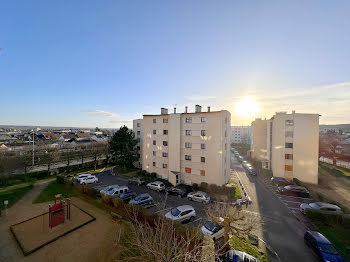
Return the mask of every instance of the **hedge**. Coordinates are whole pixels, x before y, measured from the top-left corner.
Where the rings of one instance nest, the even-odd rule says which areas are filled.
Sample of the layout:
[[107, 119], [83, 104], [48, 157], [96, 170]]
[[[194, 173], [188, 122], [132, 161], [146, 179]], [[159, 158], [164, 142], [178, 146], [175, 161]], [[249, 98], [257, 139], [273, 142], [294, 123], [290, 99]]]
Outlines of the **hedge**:
[[328, 225], [341, 225], [347, 228], [350, 228], [350, 217], [342, 214], [328, 213], [330, 212], [321, 211], [317, 210], [307, 209], [306, 212], [306, 216], [312, 221], [316, 222], [318, 221]]

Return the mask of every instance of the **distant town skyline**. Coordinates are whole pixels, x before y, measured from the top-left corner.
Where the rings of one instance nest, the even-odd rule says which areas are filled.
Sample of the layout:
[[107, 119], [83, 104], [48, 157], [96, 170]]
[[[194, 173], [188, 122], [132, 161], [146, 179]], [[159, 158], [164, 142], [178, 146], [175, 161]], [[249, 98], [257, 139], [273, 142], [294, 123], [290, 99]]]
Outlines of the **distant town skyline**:
[[[37, 1], [7, 1], [2, 4], [2, 10], [6, 10], [0, 17], [0, 97], [0, 125], [60, 126], [118, 128], [124, 124], [131, 128], [133, 119], [142, 118], [142, 114], [159, 114], [161, 107], [167, 107], [171, 113], [176, 106], [178, 112], [184, 112], [185, 105], [193, 112], [195, 104], [200, 104], [205, 111], [207, 106], [211, 106], [212, 111], [225, 109], [231, 111], [231, 125], [247, 125], [256, 118], [269, 118], [279, 111], [321, 114], [320, 124], [350, 124], [350, 68], [348, 64], [350, 56], [350, 36], [347, 32], [350, 25], [348, 13], [350, 2], [346, 1], [329, 2], [309, 1], [278, 2], [258, 1], [249, 2], [223, 1], [101, 1], [63, 1], [57, 2]], [[257, 107], [245, 115], [245, 109], [251, 109], [251, 104]], [[244, 106], [241, 101], [255, 101]]]

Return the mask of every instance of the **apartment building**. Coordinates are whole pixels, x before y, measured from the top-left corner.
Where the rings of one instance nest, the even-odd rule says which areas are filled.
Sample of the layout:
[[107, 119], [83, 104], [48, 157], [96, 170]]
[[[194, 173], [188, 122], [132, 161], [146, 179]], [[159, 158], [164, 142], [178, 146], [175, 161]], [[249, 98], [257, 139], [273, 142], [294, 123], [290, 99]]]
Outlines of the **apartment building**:
[[232, 126], [231, 129], [231, 143], [240, 144], [238, 143], [251, 144], [251, 127], [249, 126]]
[[207, 112], [202, 112], [201, 106], [196, 105], [195, 112], [189, 113], [186, 106], [185, 113], [176, 113], [176, 108], [174, 108], [174, 113], [168, 114], [168, 109], [162, 108], [160, 115], [143, 115], [143, 122], [142, 168], [150, 172], [155, 172], [160, 177], [168, 180], [174, 185], [183, 183], [186, 184], [200, 183], [205, 182], [209, 184], [224, 185], [230, 178], [230, 121], [231, 117], [230, 113], [226, 110], [211, 112], [209, 106]]
[[318, 166], [319, 132], [319, 114], [310, 114], [296, 113], [293, 111], [290, 115], [285, 112], [278, 112], [270, 119], [257, 119], [252, 122], [252, 148], [251, 155], [253, 159], [260, 160], [263, 168], [271, 169], [274, 177], [283, 177], [290, 180], [296, 178], [303, 182], [317, 184], [318, 182]]
[[142, 168], [142, 149], [143, 131], [143, 119], [135, 119], [137, 120], [133, 120], [133, 130], [135, 134], [135, 138], [137, 141], [137, 153], [138, 161], [135, 162], [135, 167], [140, 168]]

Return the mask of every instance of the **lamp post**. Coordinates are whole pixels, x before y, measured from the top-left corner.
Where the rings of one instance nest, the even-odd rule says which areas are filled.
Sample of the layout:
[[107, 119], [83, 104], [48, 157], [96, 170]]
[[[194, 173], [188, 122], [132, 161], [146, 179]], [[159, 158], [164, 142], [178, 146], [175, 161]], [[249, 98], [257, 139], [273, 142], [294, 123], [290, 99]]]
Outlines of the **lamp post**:
[[[32, 130], [33, 134], [33, 140], [32, 155], [32, 166], [34, 166], [34, 156], [35, 150], [34, 149], [35, 139], [34, 134], [35, 130], [34, 129]], [[36, 131], [42, 130], [40, 128], [36, 128]]]

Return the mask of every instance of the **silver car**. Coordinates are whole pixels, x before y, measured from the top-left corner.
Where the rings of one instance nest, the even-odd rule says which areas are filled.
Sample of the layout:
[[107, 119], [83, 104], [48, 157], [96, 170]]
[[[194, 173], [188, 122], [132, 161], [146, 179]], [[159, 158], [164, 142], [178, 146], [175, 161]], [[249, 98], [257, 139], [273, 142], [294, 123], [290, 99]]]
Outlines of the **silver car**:
[[210, 197], [204, 192], [199, 191], [195, 192], [190, 192], [187, 196], [188, 200], [193, 201], [195, 201], [200, 202], [204, 204], [208, 204], [210, 201]]
[[153, 182], [151, 182], [146, 185], [147, 188], [150, 189], [155, 190], [161, 192], [159, 191], [163, 191], [165, 190], [165, 186], [163, 182], [157, 181]]
[[301, 213], [306, 214], [306, 210], [309, 209], [323, 211], [327, 212], [332, 213], [342, 214], [343, 213], [341, 209], [341, 208], [336, 205], [331, 204], [327, 203], [320, 202], [317, 202], [313, 203], [309, 203], [311, 204], [303, 203], [300, 205], [300, 209]]
[[152, 204], [153, 204], [153, 199], [147, 192], [146, 194], [142, 194], [137, 196], [131, 200], [130, 199], [129, 204], [136, 204], [142, 206], [148, 206]]
[[168, 219], [175, 221], [181, 222], [190, 221], [194, 221], [196, 216], [196, 214], [195, 210], [192, 206], [188, 205], [182, 205], [184, 206], [179, 206], [173, 209], [169, 212], [165, 214], [165, 217]]

